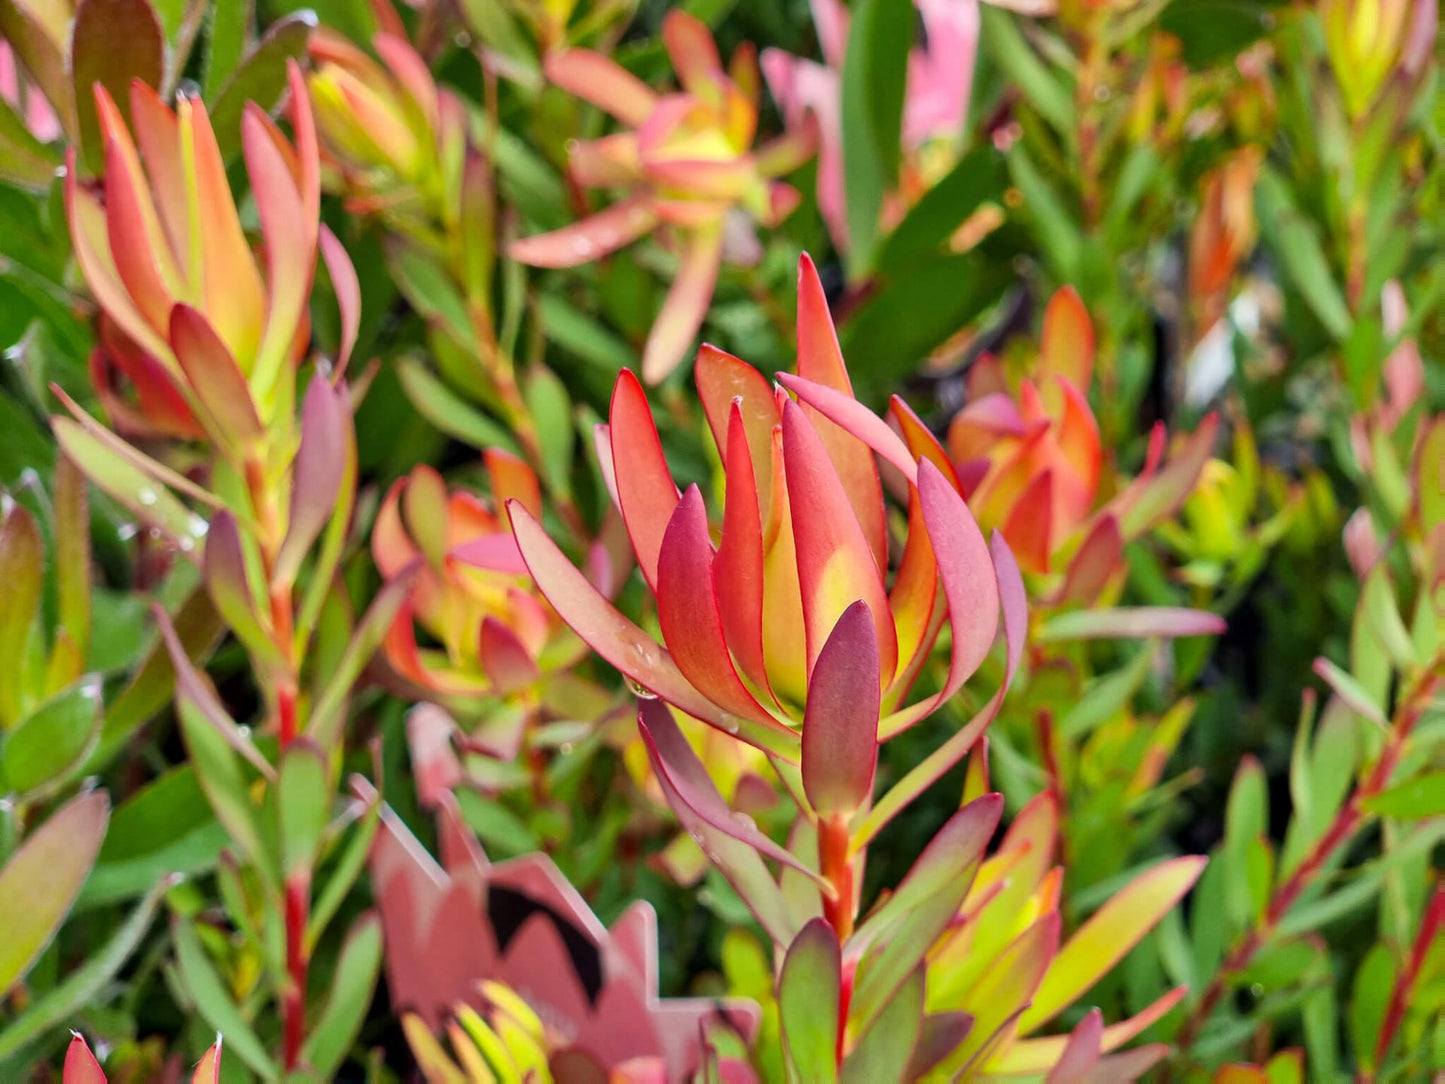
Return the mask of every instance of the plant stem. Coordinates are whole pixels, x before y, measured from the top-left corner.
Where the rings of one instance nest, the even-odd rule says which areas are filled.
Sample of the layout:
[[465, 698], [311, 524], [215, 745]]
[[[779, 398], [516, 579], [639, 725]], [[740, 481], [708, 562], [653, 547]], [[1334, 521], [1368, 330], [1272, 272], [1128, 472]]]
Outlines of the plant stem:
[[1263, 918], [1228, 955], [1183, 1026], [1177, 1046], [1182, 1050], [1190, 1047], [1236, 977], [1252, 962], [1256, 954], [1268, 945], [1278, 925], [1331, 858], [1350, 841], [1369, 816], [1364, 803], [1387, 788], [1410, 733], [1442, 679], [1429, 666], [1398, 706], [1383, 749], [1366, 779], [1358, 785], [1325, 832], [1271, 898]]
[[309, 871], [304, 868], [288, 878], [285, 887], [285, 922], [287, 985], [283, 995], [283, 1065], [288, 1073], [299, 1067], [305, 1031], [305, 998], [309, 960], [305, 939], [309, 916]]
[[[299, 737], [298, 700], [300, 662], [295, 644], [293, 584], [273, 582], [276, 559], [285, 536], [276, 502], [266, 483], [264, 469], [257, 459], [246, 462], [245, 474], [260, 532], [259, 547], [263, 574], [268, 585], [272, 638], [283, 662], [262, 672], [269, 674], [276, 713], [279, 742], [282, 753]], [[306, 932], [309, 922], [310, 890], [310, 868], [304, 866], [285, 880], [283, 907], [287, 980], [282, 996], [283, 1036], [283, 1066], [288, 1074], [299, 1067], [306, 1027], [305, 1006], [309, 958], [306, 945]]]
[[839, 815], [818, 822], [818, 842], [821, 873], [834, 890], [833, 898], [824, 900], [824, 917], [833, 928], [840, 944], [844, 943], [853, 931], [855, 915], [855, 859], [849, 857], [850, 836], [845, 819]]

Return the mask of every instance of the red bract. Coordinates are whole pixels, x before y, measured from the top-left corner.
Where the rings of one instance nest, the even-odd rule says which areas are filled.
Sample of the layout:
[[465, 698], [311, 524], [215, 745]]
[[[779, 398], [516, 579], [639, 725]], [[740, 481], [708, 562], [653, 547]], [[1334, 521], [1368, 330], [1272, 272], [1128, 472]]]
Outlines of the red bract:
[[[102, 349], [94, 361], [97, 390], [118, 427], [143, 435], [203, 436], [239, 457], [264, 442], [267, 427], [291, 417], [294, 389], [290, 375], [309, 343], [308, 299], [319, 245], [342, 295], [355, 276], [338, 243], [319, 227], [319, 172], [314, 124], [299, 69], [292, 64], [290, 76], [294, 146], [260, 107], [249, 104], [241, 123], [244, 154], [260, 222], [264, 250], [258, 258], [244, 232], [208, 115], [199, 101], [182, 98], [173, 111], [144, 83], [132, 83], [129, 104], [136, 140], [109, 94], [97, 84], [95, 95], [105, 146], [105, 179], [94, 186], [81, 181], [73, 151], [67, 167], [66, 204], [77, 261], [103, 313]], [[116, 392], [116, 375], [135, 388], [133, 402]]]
[[[1000, 593], [991, 551], [956, 487], [934, 462], [915, 458], [884, 422], [854, 400], [823, 292], [810, 259], [800, 264], [798, 377], [780, 376], [789, 388], [807, 388], [848, 430], [792, 398], [742, 361], [707, 346], [698, 355], [696, 383], [727, 476], [722, 521], [716, 547], [700, 489], [677, 492], [642, 387], [628, 371], [614, 389], [609, 423], [598, 435], [604, 466], [645, 578], [656, 596], [664, 647], [614, 609], [565, 558], [531, 514], [513, 502], [513, 525], [523, 557], [544, 595], [584, 640], [635, 683], [690, 714], [793, 761], [806, 754], [796, 730], [820, 703], [839, 702], [879, 720], [878, 735], [885, 739], [928, 715], [960, 688], [988, 654], [998, 625]], [[904, 476], [908, 493], [908, 529], [897, 568], [890, 576], [884, 498], [871, 441]], [[943, 687], [931, 696], [909, 703], [908, 694], [947, 617], [951, 624], [951, 663]], [[859, 684], [849, 667], [865, 665], [873, 684]]]
[[643, 358], [642, 374], [649, 383], [660, 381], [681, 361], [700, 327], [711, 298], [723, 252], [726, 218], [739, 209], [763, 225], [775, 225], [798, 204], [798, 192], [774, 179], [796, 168], [814, 152], [813, 128], [799, 128], [754, 151], [760, 78], [754, 49], [740, 46], [725, 69], [706, 24], [676, 9], [663, 20], [662, 38], [683, 90], [659, 95], [606, 56], [584, 49], [563, 49], [546, 57], [545, 73], [552, 82], [612, 115], [629, 130], [574, 145], [571, 163], [572, 178], [582, 187], [624, 190], [625, 198], [593, 216], [553, 232], [517, 241], [509, 249], [514, 258], [540, 267], [569, 267], [605, 256], [664, 225], [679, 236], [679, 266], [665, 304], [648, 339]]
[[732, 1028], [750, 1040], [759, 1020], [756, 1005], [741, 1000], [661, 999], [657, 992], [656, 916], [649, 904], [636, 902], [607, 930], [548, 857], [536, 854], [491, 865], [464, 823], [449, 793], [440, 802], [439, 834], [442, 865], [438, 865], [394, 816], [386, 811], [370, 859], [385, 935], [386, 967], [391, 1003], [400, 1012], [414, 1011], [435, 1032], [461, 1003], [484, 1009], [479, 983], [485, 980], [509, 987], [536, 1013], [547, 1031], [547, 1050], [554, 1065], [588, 1063], [605, 1073], [635, 1059], [661, 1059], [667, 1080], [686, 1079], [702, 1062], [703, 1026]]

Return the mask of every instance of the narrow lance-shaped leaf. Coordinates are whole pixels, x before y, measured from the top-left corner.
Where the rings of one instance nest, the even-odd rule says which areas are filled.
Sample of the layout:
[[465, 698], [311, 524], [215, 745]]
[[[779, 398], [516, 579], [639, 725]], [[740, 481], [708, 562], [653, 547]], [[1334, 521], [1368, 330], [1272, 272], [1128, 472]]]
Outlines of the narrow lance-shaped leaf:
[[301, 420], [301, 439], [293, 469], [287, 534], [276, 560], [272, 576], [272, 587], [284, 587], [293, 582], [305, 557], [333, 514], [347, 469], [351, 416], [344, 387], [336, 387], [319, 374], [313, 378], [304, 398]]
[[234, 516], [227, 510], [216, 512], [211, 521], [203, 564], [203, 574], [206, 588], [217, 611], [255, 659], [264, 664], [280, 663], [282, 657], [280, 650], [264, 625], [258, 609], [257, 595], [248, 572], [242, 539]]
[[1123, 607], [1110, 609], [1077, 610], [1051, 618], [1044, 623], [1037, 635], [1040, 642], [1092, 639], [1139, 639], [1153, 637], [1165, 638], [1218, 635], [1226, 630], [1226, 622], [1221, 616], [1206, 611], [1172, 607]]
[[316, 860], [319, 843], [330, 812], [331, 787], [324, 753], [305, 738], [290, 743], [282, 756], [276, 785], [279, 840], [283, 875], [288, 876], [311, 867]]
[[1063, 946], [1019, 1025], [1025, 1033], [1046, 1022], [1082, 995], [1150, 931], [1193, 885], [1205, 866], [1204, 857], [1183, 857], [1166, 861], [1135, 878], [1086, 921]]
[[665, 776], [670, 789], [690, 811], [717, 830], [753, 848], [763, 855], [806, 874], [823, 886], [825, 882], [791, 854], [768, 838], [748, 817], [735, 813], [721, 796], [702, 763], [677, 725], [670, 711], [664, 709], [639, 713], [639, 726], [658, 775]]
[[23, 665], [35, 617], [39, 609], [43, 584], [44, 552], [38, 525], [26, 509], [5, 496], [0, 496], [0, 581], [6, 588], [0, 595], [0, 660], [4, 660], [8, 673], [5, 681], [0, 683], [0, 729], [18, 721], [21, 705]]
[[[797, 933], [797, 927], [787, 902], [756, 849], [717, 829], [693, 811], [674, 789], [666, 774], [659, 770], [659, 759], [648, 742], [648, 752], [664, 794], [683, 826], [702, 847], [712, 863], [737, 892], [776, 944], [787, 945]], [[639, 724], [647, 744], [648, 725], [655, 725], [667, 715], [666, 724], [671, 722], [668, 706], [656, 700], [648, 699], [639, 702]]]

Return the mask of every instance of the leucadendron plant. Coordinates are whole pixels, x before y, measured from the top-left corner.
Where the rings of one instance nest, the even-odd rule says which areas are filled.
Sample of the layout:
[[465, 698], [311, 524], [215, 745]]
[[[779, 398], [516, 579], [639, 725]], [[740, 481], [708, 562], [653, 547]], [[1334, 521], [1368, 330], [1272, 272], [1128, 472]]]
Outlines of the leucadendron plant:
[[677, 251], [677, 271], [644, 347], [641, 370], [646, 383], [658, 383], [680, 364], [695, 339], [710, 304], [721, 264], [730, 248], [745, 251], [754, 223], [771, 227], [787, 217], [799, 201], [798, 191], [778, 179], [797, 168], [813, 154], [817, 127], [806, 121], [756, 148], [761, 80], [755, 47], [745, 44], [737, 49], [725, 67], [708, 26], [679, 9], [664, 17], [660, 35], [682, 88], [661, 95], [605, 55], [581, 48], [561, 49], [548, 54], [542, 68], [549, 81], [605, 111], [624, 127], [602, 138], [574, 142], [569, 151], [571, 180], [580, 188], [621, 190], [622, 197], [589, 217], [550, 232], [516, 240], [507, 247], [511, 258], [539, 267], [564, 268], [599, 260], [653, 232], [670, 239]]
[[[724, 466], [723, 511], [716, 547], [701, 490], [675, 487], [639, 383], [627, 372], [618, 381], [608, 426], [600, 436], [605, 470], [657, 608], [662, 644], [624, 617], [590, 586], [518, 501], [508, 505], [522, 557], [557, 613], [643, 693], [637, 718], [658, 781], [675, 813], [775, 943], [782, 1042], [799, 1079], [914, 1080], [939, 1070], [980, 1076], [998, 1069], [1011, 1052], [1033, 1071], [1066, 1059], [1092, 1065], [1173, 1005], [1169, 1000], [1139, 1024], [1104, 1032], [1095, 1014], [1069, 1038], [1019, 1042], [1080, 996], [1175, 904], [1200, 872], [1200, 859], [1177, 859], [1141, 874], [1060, 947], [1057, 875], [1030, 900], [1027, 878], [1008, 881], [1020, 899], [993, 910], [988, 888], [968, 903], [1002, 810], [1002, 797], [978, 787], [924, 848], [904, 880], [863, 911], [862, 876], [870, 844], [895, 816], [969, 753], [997, 713], [1020, 661], [1028, 625], [1023, 581], [1008, 544], [998, 532], [987, 543], [960, 491], [934, 458], [935, 440], [918, 455], [888, 424], [855, 401], [816, 271], [805, 256], [800, 264], [797, 373], [779, 375], [780, 388], [739, 360], [704, 346], [696, 367], [698, 390]], [[673, 714], [680, 711], [762, 750], [800, 811], [785, 846], [726, 804]], [[1002, 623], [1005, 661], [997, 689], [975, 715], [880, 796], [873, 795], [881, 745], [921, 722], [957, 693], [990, 654]], [[916, 696], [935, 643], [948, 628], [948, 664], [934, 691]], [[1052, 838], [1005, 847], [995, 869], [1027, 851], [1046, 864]], [[878, 460], [907, 502], [907, 518], [890, 518]], [[1144, 1071], [1162, 1052], [1149, 1048], [1112, 1067], [1123, 1079]]]
[[[301, 71], [290, 65], [290, 139], [258, 105], [248, 105], [240, 124], [243, 156], [260, 227], [259, 245], [246, 232], [208, 113], [199, 101], [182, 97], [173, 108], [139, 80], [129, 89], [129, 124], [104, 87], [94, 92], [104, 147], [104, 175], [90, 181], [72, 153], [64, 191], [77, 262], [100, 310], [111, 369], [102, 397], [112, 429], [64, 397], [68, 415], [52, 419], [56, 439], [91, 481], [198, 568], [211, 604], [244, 650], [261, 700], [256, 718], [239, 725], [192, 660], [164, 610], [154, 609], [170, 650], [181, 733], [198, 781], [230, 841], [219, 872], [224, 924], [247, 935], [244, 958], [219, 958], [206, 948], [211, 921], [183, 897], [172, 899], [171, 935], [178, 981], [242, 1063], [264, 1075], [305, 1070], [327, 1077], [346, 1054], [365, 999], [313, 1014], [308, 963], [358, 870], [342, 861], [329, 883], [313, 884], [320, 861], [336, 849], [361, 810], [334, 801], [337, 761], [351, 688], [402, 602], [408, 578], [396, 577], [352, 631], [351, 607], [337, 573], [350, 528], [358, 468], [346, 366], [358, 321], [358, 282], [342, 247], [319, 222], [320, 164], [313, 116]], [[341, 341], [333, 357], [312, 355], [309, 305], [319, 251], [341, 308]], [[380, 935], [374, 916], [361, 915], [346, 936], [340, 967], [358, 983], [374, 983], [380, 964]], [[237, 1000], [272, 1002], [279, 1008], [255, 1030]], [[376, 820], [364, 818], [352, 845], [364, 849]]]

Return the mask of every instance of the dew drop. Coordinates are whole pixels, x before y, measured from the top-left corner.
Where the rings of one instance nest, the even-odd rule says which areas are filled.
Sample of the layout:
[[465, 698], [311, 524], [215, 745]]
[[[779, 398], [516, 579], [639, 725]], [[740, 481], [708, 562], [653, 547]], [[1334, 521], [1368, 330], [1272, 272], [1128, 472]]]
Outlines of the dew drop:
[[158, 499], [156, 492], [151, 489], [147, 488], [139, 491], [137, 497], [139, 503], [145, 506], [152, 506], [156, 504]]

